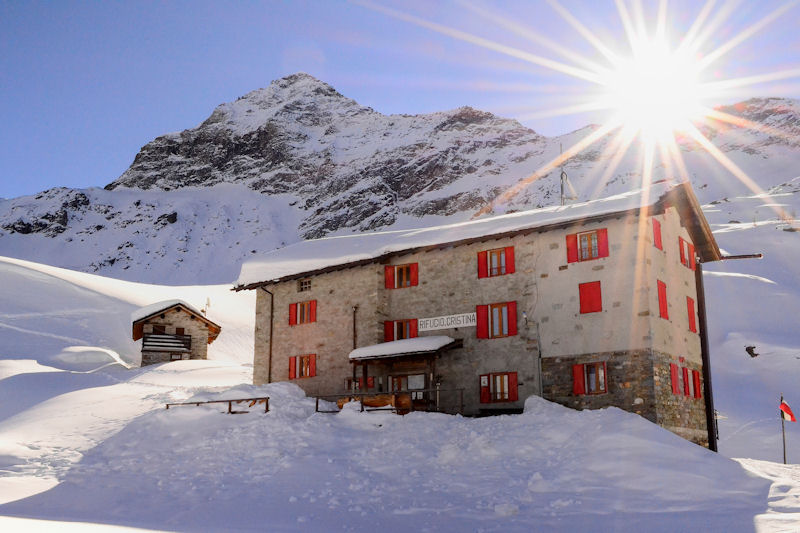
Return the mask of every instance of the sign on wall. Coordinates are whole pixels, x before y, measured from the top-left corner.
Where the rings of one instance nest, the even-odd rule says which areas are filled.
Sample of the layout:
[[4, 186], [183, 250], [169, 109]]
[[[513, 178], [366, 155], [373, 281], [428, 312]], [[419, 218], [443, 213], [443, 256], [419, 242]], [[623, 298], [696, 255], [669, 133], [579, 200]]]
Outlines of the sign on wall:
[[418, 332], [465, 327], [474, 327], [477, 325], [476, 312], [469, 313], [418, 319]]

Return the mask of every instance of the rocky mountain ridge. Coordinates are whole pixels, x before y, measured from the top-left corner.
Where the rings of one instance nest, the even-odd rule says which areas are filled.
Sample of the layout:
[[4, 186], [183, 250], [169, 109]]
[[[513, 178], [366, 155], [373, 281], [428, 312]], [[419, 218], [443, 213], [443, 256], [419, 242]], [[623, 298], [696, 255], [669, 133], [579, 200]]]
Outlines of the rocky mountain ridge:
[[[544, 137], [514, 121], [467, 107], [423, 115], [383, 115], [340, 94], [330, 86], [306, 74], [294, 74], [219, 107], [198, 127], [161, 136], [143, 147], [128, 170], [103, 189], [52, 189], [33, 196], [0, 200], [0, 254], [125, 278], [160, 283], [230, 282], [244, 258], [302, 238], [391, 227], [408, 227], [464, 220], [518, 180], [529, 175], [595, 129], [595, 125], [555, 138]], [[720, 110], [773, 128], [759, 132], [719, 123], [707, 133], [726, 155], [766, 188], [790, 181], [800, 158], [800, 102], [789, 99], [752, 99]], [[637, 187], [641, 178], [640, 155], [634, 147], [614, 172], [605, 173], [613, 154], [612, 134], [566, 162], [565, 167], [582, 200], [600, 197]], [[684, 142], [681, 148], [694, 185], [705, 202], [749, 192], [695, 143]], [[513, 210], [558, 203], [558, 170], [538, 180], [502, 209]], [[654, 178], [671, 177], [663, 163], [655, 169]]]

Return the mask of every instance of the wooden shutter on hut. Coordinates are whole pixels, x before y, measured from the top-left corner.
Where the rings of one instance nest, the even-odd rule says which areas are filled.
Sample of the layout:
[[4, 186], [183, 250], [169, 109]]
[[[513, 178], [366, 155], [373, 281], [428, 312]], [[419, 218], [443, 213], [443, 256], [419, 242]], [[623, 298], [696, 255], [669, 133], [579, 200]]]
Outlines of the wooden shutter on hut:
[[515, 272], [515, 265], [514, 246], [504, 248], [506, 264], [506, 273], [511, 274]]
[[418, 284], [418, 279], [419, 275], [418, 270], [418, 263], [413, 263], [411, 264], [410, 265], [410, 286], [417, 286]]
[[686, 396], [690, 396], [689, 376], [689, 372], [687, 367], [682, 367], [682, 373], [683, 383], [684, 395]]
[[385, 289], [391, 289], [395, 288], [395, 270], [394, 266], [386, 265], [385, 268]]
[[488, 403], [491, 401], [489, 384], [490, 382], [490, 374], [479, 375], [480, 399], [480, 403]]
[[291, 356], [289, 359], [289, 379], [295, 379], [296, 377], [296, 356]]
[[585, 385], [584, 364], [576, 364], [572, 366], [573, 382], [573, 395], [585, 395]]
[[688, 245], [689, 251], [689, 263], [688, 263], [692, 271], [696, 269], [695, 253], [695, 249], [694, 245], [690, 244]]
[[292, 303], [291, 305], [290, 303], [289, 314], [289, 325], [296, 325], [297, 323], [297, 305], [296, 303]]
[[512, 372], [508, 374], [509, 401], [518, 401], [518, 393], [517, 372]]
[[389, 342], [394, 340], [394, 321], [384, 321], [384, 341]]
[[687, 264], [685, 252], [684, 240], [681, 236], [679, 238], [680, 258], [680, 262], [685, 265]]
[[476, 308], [477, 334], [477, 338], [486, 339], [489, 337], [488, 326], [488, 305], [477, 305]]
[[488, 278], [488, 251], [483, 251], [477, 253], [478, 261], [478, 278]]
[[669, 318], [668, 312], [668, 308], [666, 288], [666, 284], [658, 279], [657, 283], [657, 287], [659, 307], [660, 317], [665, 319]]
[[578, 260], [578, 251], [577, 234], [570, 234], [566, 236], [567, 259], [568, 263], [577, 262]]
[[411, 319], [409, 325], [409, 338], [414, 338], [418, 337], [418, 319]]
[[680, 394], [679, 381], [678, 370], [678, 366], [672, 362], [670, 365], [670, 373], [671, 381], [672, 393], [676, 395]]
[[517, 335], [517, 306], [516, 301], [507, 303], [508, 323], [508, 336]]
[[602, 302], [601, 285], [600, 281], [596, 281], [579, 284], [579, 301], [580, 313], [582, 314], [602, 311]]
[[701, 389], [700, 373], [696, 370], [692, 370], [692, 374], [694, 385], [694, 398], [701, 398], [702, 394]]
[[317, 302], [316, 300], [311, 300], [309, 304], [309, 322], [316, 322], [316, 318]]
[[603, 228], [597, 230], [598, 248], [598, 257], [600, 258], [609, 256], [609, 249], [607, 229]]
[[697, 332], [695, 314], [695, 303], [692, 298], [687, 296], [687, 311], [689, 327], [690, 331], [695, 333]]
[[310, 354], [309, 357], [309, 376], [312, 377], [316, 376], [316, 354]]
[[657, 219], [653, 218], [653, 230], [654, 246], [660, 250], [664, 250], [663, 249], [661, 230], [661, 223]]

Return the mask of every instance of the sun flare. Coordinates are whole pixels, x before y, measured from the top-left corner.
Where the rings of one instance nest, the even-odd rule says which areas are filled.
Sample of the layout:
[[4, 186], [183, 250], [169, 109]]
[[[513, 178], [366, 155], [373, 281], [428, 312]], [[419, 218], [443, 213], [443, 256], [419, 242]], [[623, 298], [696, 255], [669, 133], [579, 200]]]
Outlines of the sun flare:
[[699, 81], [699, 64], [688, 52], [671, 50], [665, 40], [655, 38], [636, 40], [631, 57], [615, 59], [611, 70], [602, 82], [606, 93], [601, 99], [602, 106], [615, 112], [617, 122], [641, 134], [643, 138], [661, 142], [671, 139], [674, 133], [685, 131], [692, 121], [703, 115], [701, 87]]

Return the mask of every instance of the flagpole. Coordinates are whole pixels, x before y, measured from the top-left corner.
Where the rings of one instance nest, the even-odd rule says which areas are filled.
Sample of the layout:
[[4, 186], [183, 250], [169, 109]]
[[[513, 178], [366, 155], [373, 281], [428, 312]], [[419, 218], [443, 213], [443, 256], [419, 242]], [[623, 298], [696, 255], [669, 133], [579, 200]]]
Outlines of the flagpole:
[[[786, 466], [787, 463], [786, 458], [786, 454], [785, 431], [785, 424], [783, 412], [784, 411], [780, 410], [781, 416], [782, 435], [783, 443], [783, 462]], [[781, 393], [780, 404], [782, 406], [784, 399]]]

